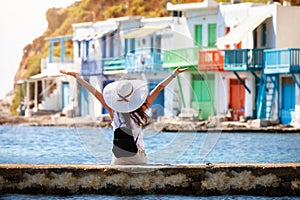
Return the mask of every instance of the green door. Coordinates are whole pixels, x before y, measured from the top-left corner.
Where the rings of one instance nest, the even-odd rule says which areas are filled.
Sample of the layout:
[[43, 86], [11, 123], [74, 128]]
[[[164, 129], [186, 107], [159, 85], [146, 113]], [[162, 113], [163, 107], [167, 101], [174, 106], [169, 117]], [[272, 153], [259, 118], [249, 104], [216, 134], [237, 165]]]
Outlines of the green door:
[[193, 91], [192, 98], [192, 108], [195, 108], [200, 110], [200, 119], [206, 120], [210, 116], [214, 115], [214, 74], [196, 74], [192, 76], [192, 87]]
[[195, 45], [198, 46], [202, 47], [202, 41], [203, 43], [202, 38], [203, 40], [202, 35], [202, 25], [195, 25]]
[[217, 24], [208, 24], [208, 47], [216, 47], [217, 38], [216, 25]]

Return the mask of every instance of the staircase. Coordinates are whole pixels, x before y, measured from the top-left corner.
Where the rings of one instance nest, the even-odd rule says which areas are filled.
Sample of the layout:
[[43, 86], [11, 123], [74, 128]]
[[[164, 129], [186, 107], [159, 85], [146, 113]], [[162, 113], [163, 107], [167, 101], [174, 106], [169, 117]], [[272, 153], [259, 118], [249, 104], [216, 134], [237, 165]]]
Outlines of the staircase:
[[38, 110], [56, 111], [62, 110], [61, 109], [61, 91], [60, 93], [56, 87], [50, 94], [51, 95], [46, 96], [38, 106]]
[[278, 75], [266, 75], [266, 74], [261, 78], [260, 85], [256, 104], [257, 108], [257, 118], [260, 119], [270, 119], [272, 118], [272, 114], [274, 102], [274, 98], [276, 91], [279, 92], [278, 81], [279, 80]]
[[61, 105], [60, 107], [61, 102], [60, 100], [61, 96], [57, 89], [55, 89], [51, 94], [42, 101], [39, 105], [39, 110], [51, 110], [56, 111], [60, 110]]

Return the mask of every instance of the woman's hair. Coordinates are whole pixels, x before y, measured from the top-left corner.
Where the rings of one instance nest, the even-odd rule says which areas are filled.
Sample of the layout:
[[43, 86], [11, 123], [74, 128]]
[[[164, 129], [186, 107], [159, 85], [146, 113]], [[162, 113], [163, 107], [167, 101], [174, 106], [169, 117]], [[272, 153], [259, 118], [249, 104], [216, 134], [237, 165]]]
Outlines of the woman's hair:
[[130, 116], [134, 121], [134, 122], [140, 126], [146, 125], [148, 123], [149, 117], [146, 113], [145, 110], [147, 110], [143, 108], [143, 106], [147, 106], [145, 107], [148, 108], [148, 104], [146, 101], [144, 104], [134, 111], [133, 110], [130, 114]]

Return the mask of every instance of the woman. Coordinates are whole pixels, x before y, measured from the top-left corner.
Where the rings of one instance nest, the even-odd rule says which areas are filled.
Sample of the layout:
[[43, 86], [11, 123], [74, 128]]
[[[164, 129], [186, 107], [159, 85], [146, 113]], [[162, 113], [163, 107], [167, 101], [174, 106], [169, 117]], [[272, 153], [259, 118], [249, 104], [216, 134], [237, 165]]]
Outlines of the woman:
[[[60, 70], [61, 73], [75, 77], [79, 83], [94, 95], [108, 112], [113, 123], [114, 137], [114, 142], [112, 160], [112, 164], [147, 164], [147, 157], [144, 150], [144, 144], [142, 136], [142, 126], [147, 123], [148, 117], [145, 111], [151, 105], [158, 95], [178, 74], [188, 70], [188, 68], [182, 69], [179, 67], [172, 71], [174, 72], [161, 82], [148, 94], [148, 89], [147, 82], [140, 80], [126, 80], [116, 81], [107, 85], [103, 90], [103, 94], [97, 90], [87, 82], [80, 77], [77, 73]], [[130, 151], [127, 155], [119, 154], [119, 150], [123, 151], [124, 148], [119, 146], [118, 141], [128, 146], [123, 138], [115, 138], [123, 135], [121, 132], [126, 128], [133, 136], [134, 142], [136, 145], [136, 151]], [[129, 141], [127, 136], [126, 141]]]

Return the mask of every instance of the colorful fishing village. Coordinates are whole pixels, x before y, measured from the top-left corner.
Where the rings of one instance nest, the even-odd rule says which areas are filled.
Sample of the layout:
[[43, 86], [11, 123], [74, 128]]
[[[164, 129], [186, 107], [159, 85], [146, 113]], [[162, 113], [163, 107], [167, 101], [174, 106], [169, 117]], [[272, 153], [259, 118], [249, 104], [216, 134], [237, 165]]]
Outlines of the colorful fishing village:
[[[36, 151], [24, 151], [27, 157], [17, 156], [22, 162], [14, 161], [9, 151], [4, 151], [9, 155], [0, 157], [0, 197], [15, 198], [14, 194], [42, 196], [48, 199], [54, 199], [58, 197], [82, 199], [88, 198], [119, 199], [133, 198], [141, 199], [189, 199], [206, 197], [210, 199], [263, 199], [297, 199], [300, 195], [300, 163], [299, 159], [300, 107], [300, 22], [300, 6], [293, 6], [289, 1], [261, 3], [234, 1], [226, 3], [212, 0], [205, 0], [197, 3], [165, 4], [169, 15], [162, 17], [127, 16], [72, 24], [72, 34], [46, 38], [49, 48], [49, 55], [41, 60], [40, 73], [17, 81], [20, 98], [17, 116], [5, 119], [0, 117], [0, 132], [2, 137], [7, 137], [12, 143], [12, 135], [5, 134], [3, 130], [11, 131], [16, 129], [15, 135], [35, 132], [56, 141], [61, 150], [46, 149], [47, 153], [53, 151], [53, 155], [42, 154], [45, 139], [38, 135], [41, 139]], [[145, 80], [150, 91], [173, 72], [178, 66], [189, 69], [175, 77], [163, 90], [147, 110], [151, 122], [144, 127], [146, 150], [150, 162], [145, 165], [117, 165], [109, 164], [111, 157], [111, 123], [108, 110], [98, 102], [96, 98], [73, 77], [62, 74], [59, 70], [76, 72], [88, 83], [101, 92], [110, 83], [121, 80]], [[73, 52], [72, 57], [66, 56], [66, 45], [72, 46]], [[25, 127], [9, 126], [12, 124], [30, 125]], [[36, 140], [32, 139], [27, 144], [36, 144]], [[88, 154], [83, 154], [82, 143]], [[16, 150], [17, 144], [11, 149]], [[36, 157], [29, 154], [37, 153]], [[24, 137], [24, 143], [28, 140]]]
[[[61, 36], [46, 39], [49, 43], [49, 56], [41, 61], [41, 73], [24, 80], [19, 80], [20, 92], [20, 116], [32, 116], [49, 111], [60, 112], [63, 116], [72, 117], [82, 116], [94, 120], [105, 120], [107, 112], [89, 93], [72, 78], [63, 76], [58, 70], [75, 71], [101, 91], [108, 83], [121, 79], [143, 79], [147, 81], [149, 90], [153, 89], [170, 71], [178, 66], [189, 68], [188, 72], [181, 75], [161, 93], [149, 110], [152, 121], [167, 121], [167, 119], [190, 119], [198, 121], [208, 120], [207, 124], [213, 126], [223, 121], [248, 122], [247, 127], [260, 127], [279, 124], [295, 127], [299, 127], [300, 111], [299, 96], [300, 80], [299, 73], [300, 61], [299, 38], [297, 32], [300, 27], [295, 20], [287, 23], [287, 19], [296, 18], [300, 15], [299, 7], [290, 5], [287, 1], [282, 5], [278, 3], [263, 4], [259, 3], [219, 3], [210, 0], [199, 3], [177, 4], [167, 3], [167, 10], [173, 14], [167, 17], [149, 18], [141, 16], [131, 16], [92, 22], [73, 24], [73, 35]], [[73, 44], [74, 58], [65, 57], [65, 46], [68, 42]], [[60, 54], [56, 57], [53, 50], [60, 47]]]

